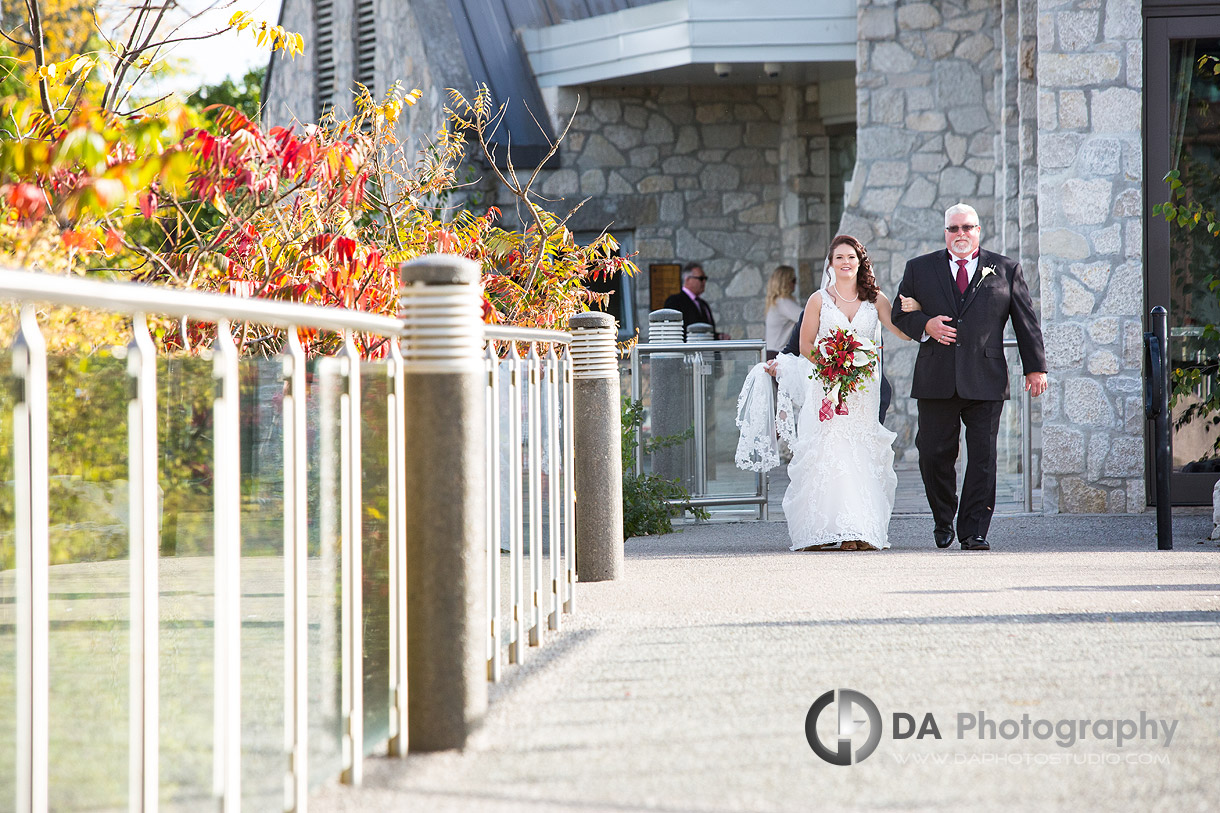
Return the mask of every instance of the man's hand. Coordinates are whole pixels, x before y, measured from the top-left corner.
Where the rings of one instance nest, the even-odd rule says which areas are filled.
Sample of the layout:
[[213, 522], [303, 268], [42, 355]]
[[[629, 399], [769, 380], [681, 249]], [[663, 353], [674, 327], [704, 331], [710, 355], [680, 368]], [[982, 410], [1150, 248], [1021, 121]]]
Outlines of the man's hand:
[[717, 340], [730, 340], [730, 335], [724, 332], [716, 334]]
[[956, 338], [956, 329], [947, 324], [952, 318], [944, 314], [930, 318], [925, 324], [924, 330], [931, 339], [945, 345], [954, 343]]
[[1030, 393], [1032, 397], [1037, 397], [1044, 393], [1048, 386], [1047, 375], [1044, 371], [1026, 374], [1024, 389]]

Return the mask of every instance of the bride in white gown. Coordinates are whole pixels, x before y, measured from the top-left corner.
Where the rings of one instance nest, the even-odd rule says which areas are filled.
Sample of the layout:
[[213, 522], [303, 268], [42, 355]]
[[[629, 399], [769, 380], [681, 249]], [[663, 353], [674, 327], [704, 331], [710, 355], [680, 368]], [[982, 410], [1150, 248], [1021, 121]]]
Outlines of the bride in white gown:
[[[867, 339], [878, 341], [882, 325], [904, 340], [908, 338], [892, 325], [890, 302], [878, 289], [865, 248], [854, 238], [841, 234], [831, 243], [825, 285], [808, 299], [801, 325], [800, 356], [781, 355], [772, 363], [778, 384], [776, 427], [791, 449], [790, 484], [782, 500], [793, 550], [873, 550], [889, 548], [888, 529], [897, 484], [892, 443], [896, 436], [879, 422], [880, 365], [865, 385], [845, 399], [847, 412], [821, 422], [818, 412], [825, 393], [808, 357], [817, 342], [836, 328], [846, 328]], [[739, 419], [757, 393], [748, 397], [748, 381], [739, 404]], [[742, 467], [769, 468], [777, 461], [762, 453], [762, 461]], [[748, 446], [750, 426], [743, 426], [742, 446]], [[753, 439], [755, 450], [761, 446], [757, 433]], [[739, 445], [738, 465], [744, 463]]]

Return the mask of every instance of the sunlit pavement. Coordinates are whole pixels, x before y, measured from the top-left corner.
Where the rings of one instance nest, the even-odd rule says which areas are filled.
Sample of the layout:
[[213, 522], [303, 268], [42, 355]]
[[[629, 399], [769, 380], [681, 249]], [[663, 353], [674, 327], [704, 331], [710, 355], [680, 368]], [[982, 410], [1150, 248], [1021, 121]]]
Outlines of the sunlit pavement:
[[[992, 524], [990, 553], [935, 549], [927, 518], [897, 517], [891, 525], [891, 551], [790, 554], [782, 522], [691, 525], [676, 535], [628, 540], [626, 577], [616, 582], [581, 584], [572, 622], [492, 691], [492, 710], [465, 751], [368, 761], [364, 787], [326, 786], [311, 799], [312, 811], [433, 810], [732, 810], [1212, 810], [1216, 803], [1215, 777], [1220, 774], [1220, 546], [1207, 541], [1211, 515], [1184, 512], [1175, 517], [1175, 551], [1156, 551], [1154, 515], [1000, 517]], [[855, 766], [834, 766], [815, 755], [805, 737], [805, 717], [816, 698], [838, 687], [861, 691], [878, 709], [882, 735], [873, 752]], [[1115, 733], [1143, 720], [1177, 724], [1168, 745], [1162, 726], [1117, 746]], [[834, 749], [838, 736], [833, 704], [818, 717], [822, 741]], [[925, 735], [894, 738], [895, 714], [909, 714]], [[996, 731], [958, 730], [960, 720], [992, 720]], [[863, 724], [850, 745], [860, 750], [870, 730]]]

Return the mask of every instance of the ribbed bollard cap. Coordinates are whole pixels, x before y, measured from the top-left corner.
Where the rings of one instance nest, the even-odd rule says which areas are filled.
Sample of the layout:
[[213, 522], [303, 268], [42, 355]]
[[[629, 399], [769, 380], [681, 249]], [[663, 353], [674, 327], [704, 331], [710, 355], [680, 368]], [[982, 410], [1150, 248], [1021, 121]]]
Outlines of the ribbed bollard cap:
[[481, 279], [481, 267], [476, 261], [456, 255], [448, 254], [431, 254], [422, 256], [404, 263], [400, 270], [400, 280], [403, 285], [414, 284], [442, 285], [477, 284]]
[[648, 343], [653, 344], [679, 344], [683, 342], [684, 336], [681, 311], [666, 308], [653, 311], [649, 314], [649, 328]]
[[687, 329], [686, 333], [688, 342], [708, 341], [714, 339], [713, 328], [709, 323], [692, 323]]
[[573, 377], [579, 379], [618, 378], [618, 370], [615, 350], [616, 322], [611, 315], [599, 312], [587, 312], [572, 316], [569, 321], [569, 329], [572, 335], [571, 349], [573, 364]]
[[480, 362], [483, 341], [482, 298], [479, 284], [482, 274], [480, 265], [475, 261], [455, 255], [432, 254], [417, 258], [404, 264], [400, 272], [400, 316], [403, 321], [404, 372], [466, 372]]

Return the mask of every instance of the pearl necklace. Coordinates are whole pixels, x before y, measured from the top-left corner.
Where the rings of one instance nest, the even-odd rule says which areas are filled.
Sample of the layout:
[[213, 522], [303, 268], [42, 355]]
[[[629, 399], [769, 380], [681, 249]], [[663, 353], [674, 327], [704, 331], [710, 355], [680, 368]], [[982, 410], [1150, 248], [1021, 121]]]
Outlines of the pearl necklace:
[[835, 294], [846, 303], [850, 303], [858, 301], [859, 297], [859, 293], [858, 288], [854, 299], [848, 299], [839, 292], [837, 288], [837, 281], [832, 284], [832, 286], [835, 290]]

